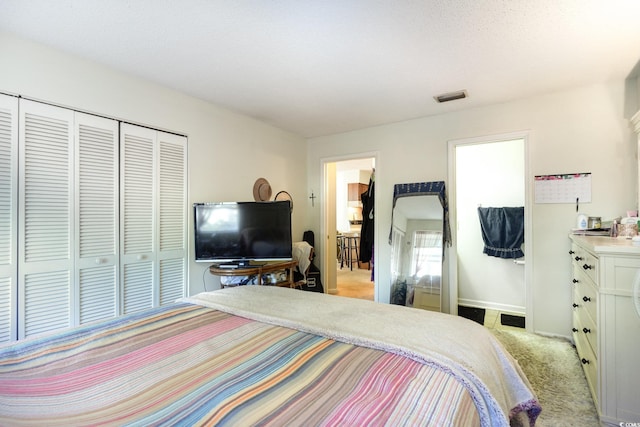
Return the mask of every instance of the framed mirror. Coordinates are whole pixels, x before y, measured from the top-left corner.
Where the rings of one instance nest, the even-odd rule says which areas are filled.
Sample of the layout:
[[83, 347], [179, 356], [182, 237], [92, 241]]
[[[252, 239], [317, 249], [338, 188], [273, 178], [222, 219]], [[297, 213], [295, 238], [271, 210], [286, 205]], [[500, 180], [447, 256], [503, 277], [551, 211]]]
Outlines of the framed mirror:
[[393, 215], [389, 239], [391, 246], [391, 274], [392, 285], [391, 303], [408, 306], [434, 311], [441, 311], [442, 305], [443, 273], [444, 249], [451, 243], [448, 215], [448, 209], [444, 181], [394, 185]]

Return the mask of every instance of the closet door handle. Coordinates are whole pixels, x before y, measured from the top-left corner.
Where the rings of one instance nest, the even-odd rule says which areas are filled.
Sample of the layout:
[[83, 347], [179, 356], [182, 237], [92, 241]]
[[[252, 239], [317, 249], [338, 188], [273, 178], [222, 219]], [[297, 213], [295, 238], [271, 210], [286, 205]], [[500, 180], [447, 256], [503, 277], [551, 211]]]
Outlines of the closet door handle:
[[572, 332], [575, 332], [573, 333], [580, 331], [578, 329], [574, 327], [573, 329], [572, 327]]
[[591, 329], [589, 329], [585, 327], [584, 326], [583, 331], [585, 334], [592, 332], [589, 330]]
[[586, 296], [585, 296], [581, 299], [585, 302], [590, 302], [591, 300], [591, 298]]
[[574, 284], [577, 283], [579, 283], [579, 280], [578, 280], [574, 278], [572, 281]]
[[569, 254], [572, 255], [575, 253], [573, 250], [569, 250]]
[[592, 269], [592, 266], [587, 264], [584, 264], [583, 267], [584, 270], [587, 270]]
[[582, 257], [578, 256], [577, 255], [574, 259], [576, 260], [574, 261], [579, 261], [583, 259]]
[[573, 308], [578, 308], [579, 306], [579, 305], [575, 303], [571, 304], [573, 305]]
[[590, 361], [584, 358], [582, 358], [581, 361], [583, 364], [589, 364], [590, 362]]

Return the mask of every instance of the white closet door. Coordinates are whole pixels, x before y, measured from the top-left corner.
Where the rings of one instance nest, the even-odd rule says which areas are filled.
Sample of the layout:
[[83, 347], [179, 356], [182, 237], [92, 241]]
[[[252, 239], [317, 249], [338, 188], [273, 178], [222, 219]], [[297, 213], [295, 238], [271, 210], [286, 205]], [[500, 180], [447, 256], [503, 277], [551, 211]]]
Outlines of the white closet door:
[[17, 340], [17, 258], [17, 225], [18, 149], [18, 99], [10, 96], [0, 95], [0, 343]]
[[19, 245], [20, 249], [18, 270], [19, 280], [19, 296], [18, 337], [22, 338], [72, 325], [71, 287], [73, 270], [73, 255], [72, 251], [74, 215], [72, 207], [73, 199], [73, 111], [28, 101], [21, 100], [19, 129], [20, 149], [19, 159], [21, 196], [19, 202]]
[[121, 274], [124, 314], [172, 302], [185, 295], [186, 283], [187, 233], [186, 178], [186, 138], [124, 123], [121, 128]]
[[159, 266], [159, 304], [162, 305], [174, 302], [178, 298], [185, 296], [186, 285], [187, 235], [186, 167], [187, 153], [186, 138], [176, 135], [158, 132], [159, 152], [159, 184], [158, 234], [159, 250], [158, 254]]
[[120, 167], [121, 191], [120, 196], [121, 234], [121, 257], [122, 314], [130, 313], [154, 306], [154, 283], [158, 283], [156, 270], [155, 233], [156, 226], [155, 217], [156, 196], [155, 192], [156, 170], [155, 166], [156, 131], [127, 124], [121, 124]]
[[118, 121], [79, 113], [75, 113], [76, 182], [75, 201], [77, 219], [75, 223], [76, 241], [74, 246], [76, 255], [76, 275], [74, 282], [77, 286], [76, 297], [77, 314], [76, 323], [81, 324], [117, 316], [119, 311], [118, 303], [118, 226], [119, 216], [118, 205], [119, 201], [118, 194], [119, 171], [118, 164]]

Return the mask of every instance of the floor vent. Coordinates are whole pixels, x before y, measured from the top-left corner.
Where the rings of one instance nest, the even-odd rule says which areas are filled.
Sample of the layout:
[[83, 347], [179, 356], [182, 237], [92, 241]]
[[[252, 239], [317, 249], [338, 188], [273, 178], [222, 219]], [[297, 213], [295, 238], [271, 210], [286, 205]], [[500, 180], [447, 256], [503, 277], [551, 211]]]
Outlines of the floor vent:
[[458, 315], [474, 321], [484, 326], [484, 320], [486, 311], [484, 308], [480, 308], [463, 306], [458, 306]]
[[521, 328], [525, 328], [525, 318], [521, 316], [509, 315], [510, 314], [501, 313], [501, 319], [500, 321], [502, 325], [509, 326], [517, 327]]

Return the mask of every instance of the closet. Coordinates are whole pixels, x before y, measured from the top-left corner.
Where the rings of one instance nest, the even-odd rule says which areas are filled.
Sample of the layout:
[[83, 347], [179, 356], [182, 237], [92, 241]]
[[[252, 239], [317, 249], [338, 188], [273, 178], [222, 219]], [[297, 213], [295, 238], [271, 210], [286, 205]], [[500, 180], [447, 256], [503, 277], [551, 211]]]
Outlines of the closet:
[[46, 104], [0, 95], [0, 296], [3, 302], [0, 318], [0, 342], [20, 339], [53, 330], [104, 319], [173, 301], [184, 294], [186, 283], [186, 137], [171, 134]]

